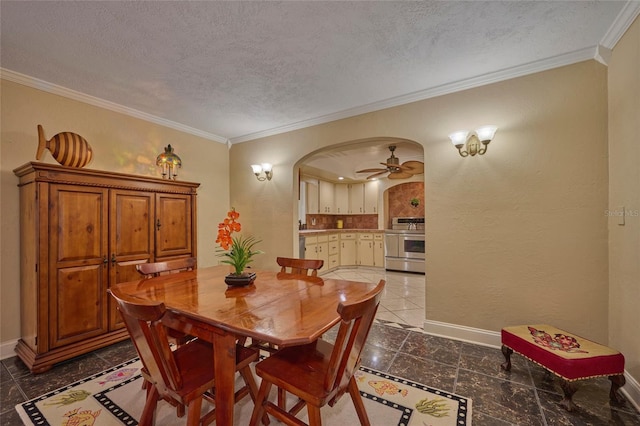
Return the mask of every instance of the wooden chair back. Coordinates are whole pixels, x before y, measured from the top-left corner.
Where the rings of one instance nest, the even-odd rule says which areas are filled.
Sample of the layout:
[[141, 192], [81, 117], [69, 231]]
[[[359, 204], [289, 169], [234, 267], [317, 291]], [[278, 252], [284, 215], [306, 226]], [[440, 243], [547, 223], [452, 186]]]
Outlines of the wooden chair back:
[[328, 404], [332, 405], [344, 394], [353, 375], [359, 367], [361, 355], [363, 349], [377, 311], [386, 281], [381, 279], [377, 286], [361, 300], [343, 302], [339, 304], [337, 310], [341, 317], [341, 321], [324, 381], [324, 389], [334, 395]]
[[[201, 417], [202, 400], [206, 399], [213, 403], [213, 395], [208, 393], [215, 387], [213, 363], [213, 348], [211, 344], [200, 339], [195, 339], [172, 351], [169, 343], [166, 324], [170, 324], [175, 322], [163, 303], [144, 300], [131, 297], [112, 287], [109, 291], [115, 300], [143, 365], [142, 376], [151, 384], [139, 424], [155, 424], [155, 413], [158, 400], [163, 399], [178, 407], [178, 418], [184, 414], [184, 406], [188, 407], [187, 425], [210, 424], [215, 418], [215, 408]], [[258, 389], [250, 365], [258, 360], [260, 353], [250, 348], [237, 345], [235, 369], [240, 372], [245, 384], [232, 395], [236, 402], [248, 395], [255, 401]], [[262, 418], [265, 425], [270, 424], [266, 413]]]
[[137, 271], [146, 277], [149, 278], [164, 274], [192, 270], [196, 268], [197, 261], [195, 257], [189, 257], [180, 259], [151, 263], [145, 263], [136, 265]]
[[281, 266], [281, 272], [295, 274], [317, 276], [318, 270], [322, 268], [324, 261], [320, 259], [301, 259], [293, 258], [277, 257], [276, 261], [279, 266]]
[[148, 373], [153, 379], [160, 395], [167, 395], [167, 390], [177, 391], [181, 389], [183, 385], [181, 376], [168, 340], [167, 330], [161, 319], [166, 315], [166, 309], [163, 303], [134, 299], [121, 293], [115, 287], [108, 290], [117, 302], [118, 309], [121, 313], [127, 329], [143, 364]]
[[[295, 426], [306, 425], [295, 415], [303, 408], [307, 406], [309, 425], [318, 426], [322, 424], [320, 409], [326, 404], [333, 406], [345, 392], [349, 392], [361, 425], [370, 424], [354, 374], [359, 367], [361, 354], [379, 305], [385, 281], [381, 280], [375, 288], [359, 300], [347, 301], [338, 304], [337, 311], [342, 318], [334, 344], [321, 339], [309, 344], [296, 347], [283, 348], [257, 364], [255, 368], [262, 381], [250, 423], [251, 426], [256, 426], [258, 421], [265, 412], [272, 415], [285, 424]], [[286, 397], [287, 392], [297, 396], [298, 400], [291, 409], [287, 410]], [[267, 399], [273, 384], [278, 388], [277, 405]]]

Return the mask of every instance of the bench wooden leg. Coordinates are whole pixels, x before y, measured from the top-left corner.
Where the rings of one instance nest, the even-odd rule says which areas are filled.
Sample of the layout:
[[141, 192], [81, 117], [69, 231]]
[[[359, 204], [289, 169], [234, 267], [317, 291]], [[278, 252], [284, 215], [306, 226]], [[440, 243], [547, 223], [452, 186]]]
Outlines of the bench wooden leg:
[[615, 375], [609, 376], [609, 380], [611, 381], [610, 398], [611, 403], [616, 405], [620, 405], [624, 404], [625, 400], [618, 392], [621, 387], [625, 385], [626, 381], [625, 377], [621, 374], [622, 375]]
[[501, 351], [505, 358], [505, 363], [501, 364], [501, 368], [506, 371], [510, 371], [511, 369], [511, 359], [510, 359], [513, 352], [514, 351], [510, 348], [504, 345], [502, 345]]
[[572, 400], [573, 394], [577, 391], [577, 387], [573, 383], [563, 379], [561, 379], [560, 384], [564, 394], [564, 398], [560, 401], [560, 405], [568, 411], [570, 412], [577, 408], [575, 404]]

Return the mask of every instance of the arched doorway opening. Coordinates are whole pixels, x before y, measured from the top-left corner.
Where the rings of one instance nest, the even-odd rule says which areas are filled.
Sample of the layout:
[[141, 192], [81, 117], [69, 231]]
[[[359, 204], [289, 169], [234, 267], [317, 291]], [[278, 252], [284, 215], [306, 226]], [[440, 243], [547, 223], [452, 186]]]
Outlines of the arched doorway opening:
[[[376, 137], [342, 142], [321, 148], [304, 156], [293, 166], [298, 178], [298, 197], [297, 210], [294, 215], [303, 229], [331, 229], [338, 226], [341, 219], [343, 228], [347, 223], [356, 228], [373, 226], [378, 229], [388, 229], [396, 202], [392, 196], [390, 205], [387, 189], [407, 183], [418, 183], [422, 185], [421, 206], [424, 210], [424, 173], [403, 174], [402, 178], [396, 179], [389, 173], [381, 173], [374, 170], [384, 170], [387, 161], [391, 155], [395, 156], [399, 165], [407, 163], [412, 165], [424, 163], [424, 148], [418, 143], [409, 139], [390, 137]], [[362, 211], [355, 211], [344, 205], [343, 185], [357, 185], [373, 183], [377, 194], [375, 206], [365, 204]], [[326, 191], [331, 191], [331, 185], [326, 185], [322, 194], [320, 186], [324, 181], [333, 185], [333, 198], [324, 196], [324, 203], [320, 203], [320, 195], [326, 195]], [[389, 149], [390, 145], [395, 148], [392, 154]], [[356, 173], [361, 170], [371, 170], [361, 173]], [[362, 217], [354, 217], [361, 213]], [[314, 203], [317, 196], [318, 204]], [[366, 179], [373, 175], [373, 179]]]

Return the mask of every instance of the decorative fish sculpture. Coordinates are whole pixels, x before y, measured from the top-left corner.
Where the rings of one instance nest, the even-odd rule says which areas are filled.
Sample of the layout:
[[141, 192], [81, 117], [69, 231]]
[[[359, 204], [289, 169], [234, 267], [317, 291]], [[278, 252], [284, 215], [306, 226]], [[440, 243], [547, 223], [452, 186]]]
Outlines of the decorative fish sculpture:
[[37, 161], [41, 159], [44, 153], [45, 149], [49, 150], [56, 161], [64, 166], [74, 167], [79, 168], [83, 167], [91, 161], [92, 157], [92, 149], [88, 142], [80, 135], [70, 132], [62, 132], [57, 134], [47, 141], [44, 135], [44, 131], [41, 125], [38, 125], [38, 131], [39, 143], [36, 156]]
[[395, 395], [398, 394], [404, 397], [408, 394], [408, 389], [401, 389], [395, 384], [389, 381], [384, 380], [382, 381], [369, 381], [368, 384], [375, 390], [377, 394], [381, 396], [385, 394]]

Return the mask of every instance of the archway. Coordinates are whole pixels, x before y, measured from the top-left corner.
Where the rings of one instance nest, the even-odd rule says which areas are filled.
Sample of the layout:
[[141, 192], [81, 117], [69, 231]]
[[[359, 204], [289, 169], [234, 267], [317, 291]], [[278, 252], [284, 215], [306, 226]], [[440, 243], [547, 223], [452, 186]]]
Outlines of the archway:
[[[311, 176], [320, 180], [324, 180], [337, 184], [353, 184], [367, 182], [367, 177], [374, 173], [356, 173], [357, 170], [376, 168], [384, 168], [381, 164], [386, 161], [389, 156], [389, 146], [396, 146], [395, 153], [401, 164], [408, 161], [424, 162], [424, 148], [418, 143], [408, 139], [393, 137], [374, 137], [370, 138], [341, 142], [321, 148], [302, 157], [294, 166], [298, 189], [297, 193], [300, 203], [304, 203], [305, 194], [304, 181], [305, 176]], [[420, 173], [404, 179], [390, 179], [385, 176], [380, 176], [377, 180], [379, 188], [379, 204], [376, 213], [378, 217], [377, 229], [386, 229], [389, 223], [387, 198], [382, 196], [388, 188], [407, 182], [424, 182], [424, 174]], [[294, 215], [298, 222], [303, 225], [307, 223], [304, 206], [299, 205]], [[321, 211], [320, 214], [334, 215], [347, 212], [328, 211]], [[328, 223], [323, 223], [323, 229], [328, 229]]]

